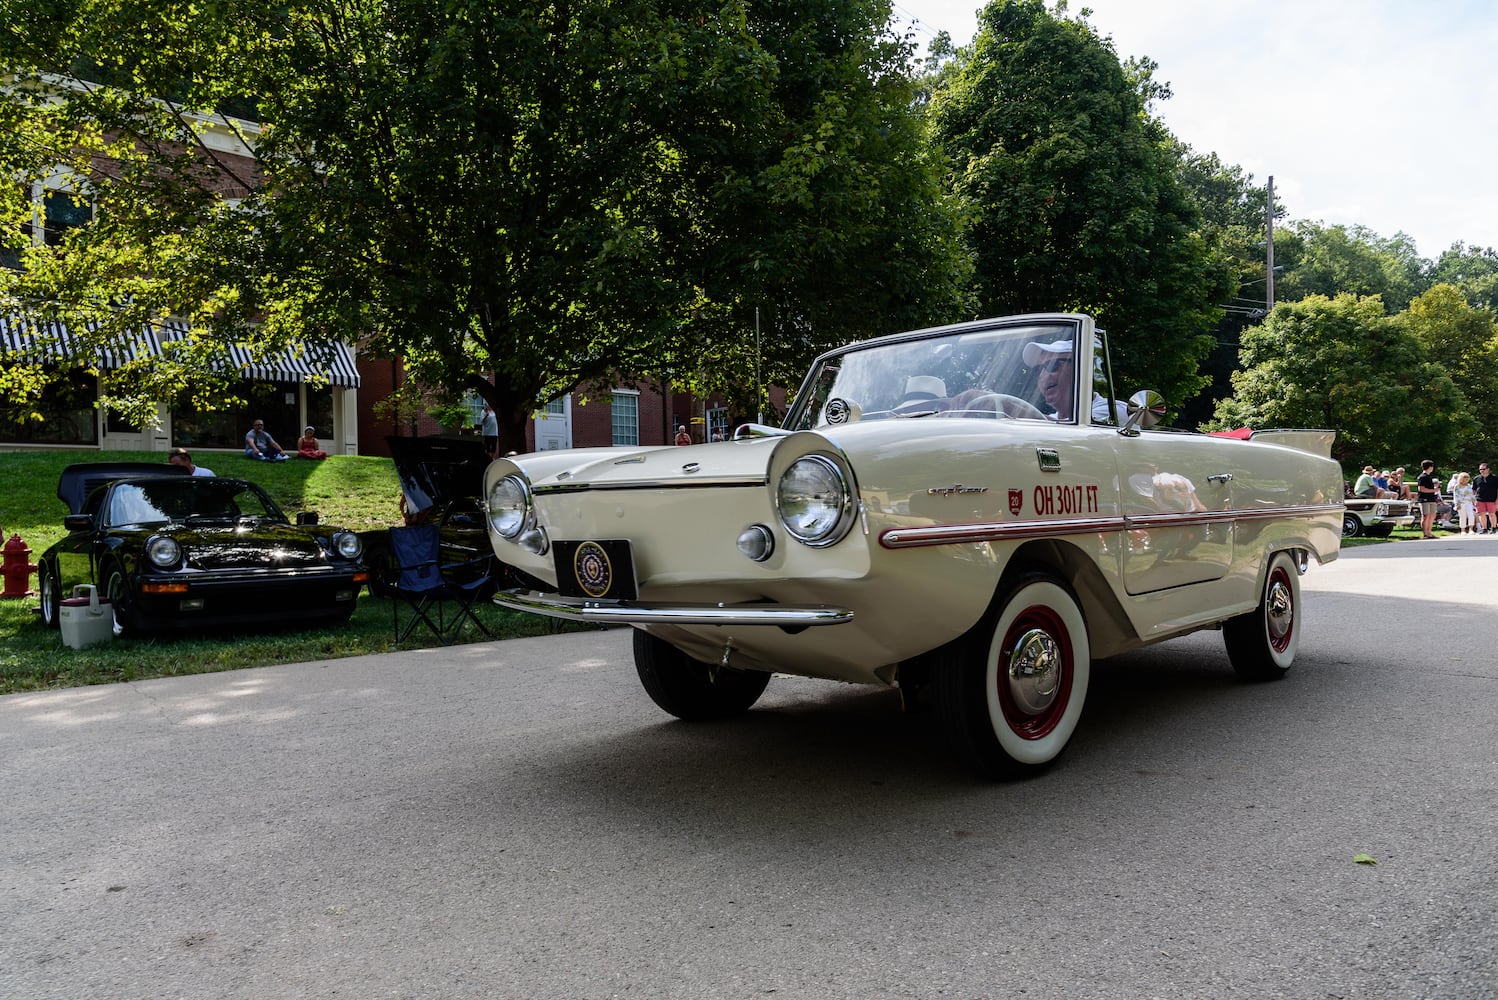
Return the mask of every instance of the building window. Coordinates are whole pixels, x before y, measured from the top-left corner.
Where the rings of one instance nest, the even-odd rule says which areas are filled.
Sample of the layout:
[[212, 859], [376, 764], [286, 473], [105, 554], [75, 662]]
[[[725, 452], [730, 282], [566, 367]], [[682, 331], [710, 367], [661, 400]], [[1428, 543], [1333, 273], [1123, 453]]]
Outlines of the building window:
[[[245, 435], [254, 419], [264, 419], [267, 431], [285, 448], [292, 447], [304, 428], [299, 402], [300, 384], [285, 382], [271, 383], [247, 381], [239, 385], [236, 393], [249, 402], [247, 406], [200, 412], [186, 399], [179, 399], [172, 410], [172, 445], [192, 449], [243, 449]], [[309, 400], [307, 422], [318, 428], [323, 436], [331, 436], [331, 429], [322, 432], [322, 420], [331, 421], [331, 391], [325, 400]]]
[[726, 440], [728, 435], [728, 408], [713, 408], [706, 411], [707, 434], [706, 441]]
[[[98, 394], [97, 379], [80, 369], [69, 373], [65, 379], [48, 387], [40, 399], [31, 404], [7, 400], [0, 403], [0, 440], [9, 443], [83, 445], [97, 445], [99, 441], [97, 412], [94, 404]], [[34, 419], [34, 414], [40, 414], [41, 419]]]
[[64, 191], [46, 191], [44, 198], [44, 241], [47, 246], [57, 246], [61, 244], [67, 231], [71, 229], [86, 225], [92, 221], [92, 211], [90, 203]]
[[639, 403], [638, 392], [615, 389], [612, 398], [612, 443], [616, 446], [635, 446], [639, 444]]

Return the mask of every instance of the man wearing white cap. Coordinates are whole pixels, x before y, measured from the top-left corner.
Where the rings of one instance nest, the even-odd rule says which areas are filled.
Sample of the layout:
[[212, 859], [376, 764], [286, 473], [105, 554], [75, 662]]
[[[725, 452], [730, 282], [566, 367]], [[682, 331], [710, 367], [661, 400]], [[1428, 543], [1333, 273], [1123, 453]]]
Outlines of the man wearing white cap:
[[[1061, 340], [1048, 343], [1032, 342], [1026, 344], [1022, 353], [1023, 362], [1031, 368], [1045, 401], [1056, 412], [1046, 415], [1048, 419], [1070, 422], [1075, 418], [1074, 405], [1075, 379], [1073, 345], [1072, 340]], [[1110, 407], [1107, 399], [1094, 391], [1091, 408], [1092, 422], [1109, 423]], [[1125, 419], [1126, 409], [1119, 403], [1119, 422]]]

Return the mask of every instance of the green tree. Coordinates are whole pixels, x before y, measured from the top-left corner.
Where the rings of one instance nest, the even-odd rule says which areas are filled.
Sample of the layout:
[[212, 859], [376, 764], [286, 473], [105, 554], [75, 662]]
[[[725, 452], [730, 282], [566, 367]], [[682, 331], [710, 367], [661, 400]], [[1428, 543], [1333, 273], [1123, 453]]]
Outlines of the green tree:
[[1294, 301], [1313, 295], [1332, 297], [1342, 294], [1380, 297], [1389, 313], [1404, 311], [1412, 299], [1430, 286], [1430, 262], [1420, 257], [1412, 240], [1402, 232], [1387, 239], [1362, 226], [1325, 226], [1316, 222], [1301, 221], [1276, 234], [1276, 261], [1285, 267], [1284, 275], [1276, 280], [1276, 296], [1278, 301]]
[[934, 139], [952, 163], [951, 184], [971, 219], [966, 237], [975, 259], [978, 306], [983, 313], [1070, 310], [1091, 311], [1110, 332], [1114, 362], [1126, 384], [1148, 383], [1177, 405], [1204, 384], [1197, 365], [1211, 347], [1210, 331], [1232, 289], [1225, 265], [1202, 232], [1200, 215], [1177, 179], [1168, 133], [1147, 113], [1146, 102], [1166, 93], [1151, 81], [1148, 62], [1134, 62], [1126, 73], [1111, 45], [1085, 21], [1049, 11], [1041, 0], [996, 0], [980, 12], [979, 33], [959, 71], [933, 98], [929, 114]]
[[[790, 379], [825, 344], [952, 315], [967, 273], [935, 162], [922, 151], [908, 68], [911, 43], [888, 33], [886, 3], [856, 3], [580, 4], [335, 0], [200, 5], [182, 0], [53, 0], [0, 32], [0, 67], [28, 85], [8, 92], [32, 119], [48, 114], [79, 130], [87, 160], [78, 185], [100, 208], [100, 222], [74, 234], [64, 252], [35, 251], [11, 287], [33, 307], [122, 329], [168, 315], [190, 317], [198, 338], [164, 363], [114, 387], [123, 398], [159, 397], [201, 385], [206, 360], [232, 339], [268, 351], [295, 340], [351, 339], [365, 355], [400, 357], [425, 388], [478, 392], [496, 407], [503, 448], [522, 448], [524, 421], [538, 404], [572, 389], [658, 375], [705, 385], [751, 381], [755, 306], [764, 314], [764, 381]], [[241, 171], [215, 156], [203, 117], [231, 107], [259, 120], [252, 165]], [[46, 81], [40, 73], [64, 70], [75, 79]], [[32, 170], [47, 170], [51, 153], [33, 158]]]
[[1439, 256], [1430, 275], [1435, 282], [1451, 284], [1458, 287], [1471, 305], [1498, 311], [1498, 252], [1491, 248], [1470, 247], [1458, 241]]
[[1474, 469], [1478, 462], [1492, 459], [1498, 452], [1498, 388], [1492, 375], [1498, 368], [1498, 324], [1491, 310], [1473, 307], [1457, 286], [1439, 283], [1415, 299], [1402, 317], [1407, 329], [1420, 341], [1430, 359], [1443, 367], [1462, 394], [1464, 402], [1463, 416], [1471, 418], [1469, 427], [1460, 440], [1453, 456], [1460, 468]]
[[[1264, 319], [1266, 308], [1265, 242], [1267, 238], [1267, 185], [1256, 184], [1252, 175], [1236, 165], [1224, 164], [1216, 153], [1198, 154], [1186, 145], [1177, 146], [1177, 175], [1203, 218], [1203, 232], [1210, 245], [1221, 255], [1236, 287], [1236, 294], [1222, 302], [1224, 314], [1212, 331], [1213, 345], [1199, 367], [1208, 384], [1182, 407], [1180, 421], [1183, 426], [1195, 426], [1210, 420], [1216, 400], [1231, 394], [1231, 375], [1238, 369], [1241, 332]], [[1284, 217], [1284, 207], [1276, 203], [1275, 220]]]
[[1378, 298], [1344, 294], [1332, 299], [1316, 295], [1294, 303], [1279, 303], [1263, 324], [1244, 332], [1241, 352], [1242, 370], [1233, 376], [1234, 396], [1219, 403], [1214, 427], [1320, 427], [1338, 431], [1332, 454], [1348, 468], [1369, 462], [1410, 464], [1428, 457], [1443, 465], [1453, 457], [1461, 437], [1471, 429], [1462, 394], [1442, 367], [1429, 360], [1418, 338], [1407, 330], [1402, 319], [1388, 316]]

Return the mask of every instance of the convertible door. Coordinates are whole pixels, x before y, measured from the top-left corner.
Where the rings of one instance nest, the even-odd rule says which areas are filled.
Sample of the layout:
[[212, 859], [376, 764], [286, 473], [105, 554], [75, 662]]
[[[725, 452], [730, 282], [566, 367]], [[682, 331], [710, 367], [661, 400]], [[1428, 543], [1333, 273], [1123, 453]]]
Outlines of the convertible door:
[[1116, 436], [1121, 502], [1125, 522], [1123, 570], [1127, 593], [1141, 594], [1223, 578], [1232, 564], [1234, 545], [1232, 518], [1234, 468], [1225, 463], [1223, 441], [1194, 435], [1147, 431], [1136, 437]]

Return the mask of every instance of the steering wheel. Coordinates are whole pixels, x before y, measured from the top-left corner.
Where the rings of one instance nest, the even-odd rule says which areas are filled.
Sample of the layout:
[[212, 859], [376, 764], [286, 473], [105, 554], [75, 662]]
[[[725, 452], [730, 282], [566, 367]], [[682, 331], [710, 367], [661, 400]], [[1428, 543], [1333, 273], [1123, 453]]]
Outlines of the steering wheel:
[[1033, 405], [1022, 398], [1005, 393], [992, 392], [979, 395], [970, 400], [961, 408], [965, 411], [981, 410], [986, 411], [991, 410], [996, 418], [1016, 418], [1043, 419], [1044, 415]]

